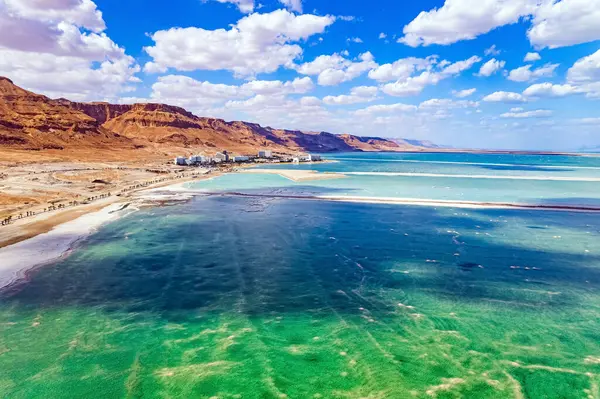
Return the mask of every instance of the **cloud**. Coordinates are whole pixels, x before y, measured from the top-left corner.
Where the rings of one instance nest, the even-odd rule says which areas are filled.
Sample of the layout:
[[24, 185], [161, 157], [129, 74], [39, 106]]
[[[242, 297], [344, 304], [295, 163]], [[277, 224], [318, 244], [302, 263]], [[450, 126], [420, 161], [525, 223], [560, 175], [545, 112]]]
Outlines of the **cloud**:
[[400, 80], [409, 78], [416, 72], [431, 69], [432, 66], [438, 62], [435, 56], [431, 56], [426, 58], [418, 58], [412, 57], [400, 59], [392, 63], [385, 64], [378, 66], [369, 72], [369, 78], [380, 82], [385, 82], [395, 80]]
[[456, 75], [471, 68], [475, 64], [481, 62], [481, 58], [477, 56], [473, 56], [468, 59], [449, 64], [442, 69], [442, 74], [447, 75]]
[[114, 100], [120, 93], [133, 90], [133, 85], [140, 80], [134, 75], [140, 70], [133, 58], [129, 56], [103, 32], [105, 25], [101, 13], [91, 0], [40, 0], [34, 1], [0, 0], [0, 75], [11, 77], [16, 83], [30, 90], [43, 93], [52, 97], [67, 97], [77, 100]]
[[492, 102], [515, 103], [522, 103], [527, 102], [527, 99], [522, 95], [518, 93], [513, 92], [497, 91], [483, 98], [483, 101], [488, 102]]
[[343, 105], [360, 103], [369, 102], [373, 101], [377, 99], [378, 88], [373, 86], [359, 86], [351, 89], [351, 93], [349, 95], [329, 96], [324, 97], [323, 100], [324, 103], [330, 105]]
[[529, 15], [535, 11], [537, 7], [538, 0], [471, 0], [467, 1], [461, 0], [446, 0], [442, 7], [420, 13], [414, 20], [404, 27], [403, 31], [404, 35], [399, 41], [412, 47], [425, 46], [435, 44], [448, 45], [463, 40], [470, 40], [501, 26], [518, 22], [520, 18]]
[[253, 12], [255, 7], [254, 0], [217, 0], [218, 2], [223, 3], [229, 3], [233, 4], [237, 6], [241, 12], [245, 13], [249, 13]]
[[532, 62], [536, 61], [541, 60], [541, 55], [540, 57], [539, 53], [533, 52], [528, 52], [524, 58], [524, 62]]
[[555, 48], [590, 42], [600, 39], [600, 2], [596, 0], [563, 0], [559, 1], [546, 1], [537, 9], [532, 22], [532, 27], [528, 32], [528, 36], [532, 45], [538, 48]]
[[144, 49], [153, 59], [145, 69], [149, 72], [156, 71], [165, 71], [170, 67], [181, 71], [206, 70], [229, 70], [240, 76], [253, 76], [257, 74], [274, 72], [281, 66], [293, 67], [293, 61], [303, 53], [302, 48], [295, 43], [322, 32], [336, 20], [333, 16], [318, 16], [309, 14], [297, 15], [285, 10], [278, 10], [265, 14], [254, 13], [241, 19], [228, 30], [223, 29], [209, 30], [194, 27], [184, 28], [174, 28], [155, 32], [151, 37], [155, 44]]
[[378, 37], [380, 39], [385, 39], [387, 38], [387, 34], [386, 34], [382, 32], [381, 32]]
[[510, 109], [510, 112], [515, 113], [524, 111], [525, 110], [521, 107], [515, 107]]
[[353, 61], [345, 58], [339, 54], [327, 55], [321, 55], [311, 62], [295, 66], [298, 73], [306, 75], [318, 75], [318, 84], [324, 86], [333, 86], [354, 79], [371, 69], [377, 67], [377, 63], [374, 60], [373, 55], [369, 52], [360, 54], [357, 60]]
[[574, 119], [573, 122], [577, 123], [575, 124], [586, 125], [600, 125], [600, 118], [596, 117], [592, 118], [586, 118]]
[[430, 109], [434, 108], [439, 109], [447, 109], [445, 110], [460, 108], [477, 108], [480, 102], [463, 100], [439, 99], [433, 98], [435, 99], [430, 99], [423, 102], [419, 105], [419, 109]]
[[392, 96], [412, 96], [420, 94], [427, 85], [435, 85], [440, 81], [457, 75], [469, 69], [476, 63], [481, 61], [480, 57], [474, 56], [468, 59], [452, 63], [445, 60], [438, 63], [435, 58], [426, 58], [427, 67], [424, 63], [413, 64], [413, 69], [418, 72], [425, 68], [419, 75], [411, 76], [409, 74], [411, 62], [408, 63], [408, 69], [404, 68], [406, 64], [401, 63], [382, 69], [371, 71], [368, 77], [380, 80], [387, 80], [392, 76], [399, 76], [399, 79], [393, 83], [388, 83], [382, 86], [381, 90], [385, 93]]
[[533, 111], [517, 112], [513, 112], [505, 113], [500, 115], [501, 118], [514, 118], [518, 119], [533, 118], [544, 118], [552, 116], [552, 111], [548, 110], [535, 110]]
[[361, 115], [370, 115], [384, 113], [403, 113], [415, 111], [417, 110], [417, 106], [413, 105], [401, 103], [396, 103], [394, 104], [387, 104], [375, 105], [371, 106], [355, 111], [356, 114]]
[[524, 82], [533, 80], [544, 77], [549, 77], [553, 76], [554, 72], [559, 65], [560, 64], [547, 64], [542, 67], [532, 70], [532, 65], [526, 65], [510, 71], [507, 79], [518, 82]]
[[361, 38], [357, 37], [352, 37], [354, 38], [349, 38], [348, 37], [347, 42], [359, 43], [357, 44], [363, 43], [363, 40]]
[[594, 53], [590, 55], [577, 60], [567, 73], [567, 79], [571, 82], [584, 83], [600, 81], [600, 49]]
[[308, 77], [299, 78], [285, 82], [278, 80], [257, 80], [238, 85], [217, 84], [206, 81], [199, 81], [187, 76], [179, 75], [169, 75], [159, 77], [157, 82], [153, 84], [151, 98], [156, 101], [187, 107], [196, 108], [221, 102], [259, 95], [285, 96], [289, 94], [304, 94], [313, 90], [314, 86], [312, 79]]
[[249, 86], [246, 93], [241, 87], [234, 85], [216, 84], [205, 81], [198, 81], [190, 77], [179, 75], [166, 75], [158, 78], [158, 81], [152, 85], [152, 92], [150, 96], [151, 100], [155, 102], [166, 103], [179, 106], [193, 110], [197, 110], [203, 108], [232, 99], [249, 97], [253, 92]]
[[11, 15], [31, 21], [39, 21], [46, 24], [52, 25], [56, 25], [61, 22], [87, 29], [94, 32], [99, 33], [105, 30], [106, 26], [101, 13], [94, 2], [90, 0], [2, 0], [0, 3], [0, 14]]
[[299, 13], [302, 13], [303, 9], [302, 4], [302, 0], [279, 0], [284, 6], [290, 10], [295, 11]]
[[447, 45], [463, 40], [471, 40], [502, 26], [513, 24], [523, 20], [531, 20], [531, 25], [527, 34], [531, 44], [538, 48], [553, 48], [567, 46], [594, 41], [600, 39], [600, 5], [598, 0], [467, 0], [445, 0], [442, 7], [422, 12], [403, 29], [404, 36], [399, 41], [413, 47], [426, 46], [434, 44]]
[[504, 68], [506, 62], [504, 61], [500, 61], [493, 58], [487, 62], [481, 67], [479, 73], [476, 75], [484, 77], [488, 77], [492, 75], [501, 70]]
[[240, 87], [242, 91], [249, 91], [255, 94], [302, 94], [310, 92], [315, 88], [311, 78], [307, 77], [297, 78], [292, 81], [284, 82], [277, 80], [269, 81], [257, 80], [246, 83]]
[[246, 115], [254, 121], [265, 126], [284, 126], [291, 129], [295, 128], [310, 129], [321, 131], [329, 125], [337, 123], [337, 121], [334, 115], [322, 106], [322, 103], [317, 99], [313, 97], [304, 97], [298, 100], [291, 99], [284, 96], [270, 95], [264, 95], [260, 94], [246, 100], [233, 100], [225, 103], [222, 113], [235, 112], [236, 117], [240, 117], [238, 113], [242, 113]]
[[580, 92], [578, 88], [574, 86], [567, 84], [561, 85], [549, 83], [542, 83], [529, 86], [522, 94], [528, 97], [562, 97]]
[[472, 89], [468, 89], [457, 91], [453, 91], [452, 93], [455, 97], [459, 98], [463, 98], [468, 97], [474, 94], [477, 90], [476, 88], [470, 88]]
[[319, 98], [312, 96], [305, 96], [300, 99], [300, 104], [304, 106], [320, 106], [322, 102], [321, 101]]
[[496, 45], [492, 45], [492, 46], [484, 51], [484, 55], [487, 56], [496, 56], [502, 53], [501, 52], [501, 51], [497, 49]]

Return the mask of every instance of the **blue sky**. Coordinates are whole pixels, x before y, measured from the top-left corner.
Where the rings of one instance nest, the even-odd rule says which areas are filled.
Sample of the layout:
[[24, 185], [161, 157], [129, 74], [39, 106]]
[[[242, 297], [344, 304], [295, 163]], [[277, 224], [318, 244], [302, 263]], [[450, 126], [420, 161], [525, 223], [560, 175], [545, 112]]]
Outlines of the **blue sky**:
[[363, 1], [269, 0], [174, 0], [170, 2], [151, 0], [0, 0], [0, 72], [25, 88], [48, 95], [84, 101], [139, 102], [162, 102], [182, 106], [198, 115], [256, 122], [274, 127], [379, 136], [424, 139], [459, 147], [571, 150], [600, 144], [600, 0], [513, 0]]

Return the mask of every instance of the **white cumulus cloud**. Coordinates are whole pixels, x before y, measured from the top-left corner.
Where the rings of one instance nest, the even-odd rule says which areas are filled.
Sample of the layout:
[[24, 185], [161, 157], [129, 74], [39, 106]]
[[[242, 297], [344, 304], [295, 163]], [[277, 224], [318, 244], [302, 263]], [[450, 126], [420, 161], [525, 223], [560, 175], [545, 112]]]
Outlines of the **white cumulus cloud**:
[[540, 57], [539, 53], [533, 52], [528, 52], [524, 58], [524, 62], [532, 62], [536, 61], [541, 60], [541, 55]]
[[540, 7], [535, 12], [531, 28], [528, 32], [528, 36], [532, 45], [539, 48], [554, 48], [567, 46], [594, 41], [600, 39], [600, 0], [563, 0], [559, 1], [544, 1]]
[[594, 53], [590, 55], [577, 60], [567, 73], [567, 77], [570, 82], [575, 82], [579, 83], [600, 81], [600, 49]]
[[435, 44], [448, 45], [463, 40], [471, 40], [494, 29], [526, 20], [530, 21], [530, 28], [527, 34], [532, 45], [539, 48], [553, 48], [567, 46], [594, 41], [600, 39], [600, 0], [445, 0], [442, 7], [422, 12], [403, 29], [404, 36], [398, 40], [413, 47]]
[[523, 103], [528, 101], [524, 96], [519, 93], [502, 91], [498, 91], [484, 97], [482, 101], [489, 102], [515, 103]]
[[500, 61], [493, 58], [485, 63], [480, 69], [480, 70], [477, 76], [488, 77], [503, 69], [505, 65], [506, 61]]
[[284, 6], [290, 10], [302, 13], [303, 9], [302, 2], [302, 0], [279, 0]]
[[418, 58], [412, 57], [400, 59], [392, 63], [385, 64], [378, 66], [370, 71], [368, 75], [371, 79], [381, 82], [385, 82], [395, 80], [407, 79], [416, 72], [431, 69], [433, 65], [437, 63], [436, 57], [431, 56], [426, 58]]
[[154, 59], [145, 68], [148, 72], [165, 71], [170, 67], [181, 71], [203, 70], [229, 70], [240, 76], [253, 76], [259, 73], [270, 73], [282, 66], [293, 67], [293, 61], [303, 53], [302, 48], [297, 43], [323, 31], [336, 20], [334, 16], [318, 16], [309, 14], [297, 15], [285, 10], [278, 10], [265, 14], [254, 13], [241, 19], [228, 30], [223, 29], [209, 30], [194, 27], [184, 28], [173, 28], [156, 32], [151, 36], [155, 44], [144, 49]]
[[0, 0], [0, 74], [12, 78], [15, 83], [33, 91], [40, 92], [52, 97], [67, 97], [77, 100], [113, 100], [121, 93], [133, 90], [133, 85], [140, 81], [135, 75], [140, 69], [133, 58], [125, 54], [125, 50], [119, 46], [106, 35], [102, 14], [92, 0]]
[[386, 104], [374, 105], [355, 111], [356, 114], [361, 115], [367, 115], [387, 113], [403, 113], [415, 111], [417, 110], [417, 106], [413, 105], [401, 103], [397, 103], [393, 104]]
[[501, 26], [518, 22], [520, 18], [529, 15], [535, 11], [537, 7], [538, 0], [446, 0], [442, 7], [420, 13], [414, 20], [404, 27], [403, 31], [404, 35], [400, 41], [410, 46], [415, 47], [422, 45], [426, 46], [434, 44], [448, 45], [463, 40], [470, 40]]
[[323, 100], [324, 103], [330, 105], [343, 105], [360, 103], [369, 102], [373, 101], [377, 99], [378, 88], [373, 86], [359, 86], [351, 89], [350, 95], [328, 96], [324, 97]]
[[218, 2], [223, 3], [229, 3], [233, 4], [237, 6], [241, 12], [246, 13], [250, 13], [255, 10], [254, 9], [255, 7], [254, 0], [217, 0]]
[[370, 52], [362, 53], [356, 60], [350, 60], [337, 53], [332, 55], [321, 55], [311, 62], [308, 62], [294, 67], [300, 74], [309, 75], [318, 75], [317, 81], [319, 85], [326, 86], [333, 86], [348, 81], [353, 80], [367, 71], [377, 67], [376, 63], [373, 56]]
[[567, 84], [562, 85], [549, 83], [545, 83], [535, 84], [530, 86], [524, 90], [523, 95], [530, 97], [562, 97], [580, 92], [577, 87]]
[[529, 118], [544, 118], [552, 116], [552, 111], [548, 110], [535, 110], [533, 111], [510, 112], [499, 115], [501, 116], [499, 117], [506, 118], [522, 119]]
[[385, 93], [392, 96], [412, 96], [420, 94], [428, 85], [435, 85], [442, 80], [455, 76], [473, 67], [473, 65], [481, 61], [481, 57], [473, 56], [468, 59], [459, 61], [452, 63], [446, 60], [439, 62], [434, 58], [428, 58], [424, 60], [430, 65], [420, 64], [413, 65], [413, 70], [419, 74], [411, 76], [407, 74], [403, 64], [399, 64], [394, 67], [392, 63], [392, 68], [371, 71], [369, 77], [379, 80], [388, 80], [393, 75], [401, 77], [396, 82], [384, 84], [380, 89]]
[[458, 98], [463, 98], [468, 97], [474, 94], [477, 90], [476, 88], [472, 88], [470, 89], [466, 89], [458, 91], [453, 91], [453, 95]]
[[560, 64], [548, 64], [536, 69], [532, 69], [532, 65], [527, 65], [511, 70], [508, 76], [508, 79], [513, 81], [520, 82], [525, 82], [537, 79], [544, 77], [549, 77], [553, 76], [554, 72], [559, 65]]

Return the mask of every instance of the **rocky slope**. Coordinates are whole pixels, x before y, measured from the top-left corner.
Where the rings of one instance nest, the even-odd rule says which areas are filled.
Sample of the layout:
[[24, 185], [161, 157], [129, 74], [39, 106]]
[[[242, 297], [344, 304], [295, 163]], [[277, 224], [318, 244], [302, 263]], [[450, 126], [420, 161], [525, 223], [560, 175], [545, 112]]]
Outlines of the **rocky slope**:
[[123, 158], [134, 156], [171, 156], [175, 154], [200, 153], [211, 153], [217, 150], [227, 150], [237, 153], [253, 153], [260, 149], [266, 148], [278, 153], [360, 151], [396, 151], [419, 150], [423, 148], [406, 142], [398, 142], [375, 137], [361, 137], [345, 134], [338, 135], [325, 132], [309, 132], [275, 129], [248, 122], [229, 122], [219, 119], [198, 117], [182, 108], [163, 104], [145, 104], [119, 105], [100, 102], [88, 103], [78, 103], [63, 99], [54, 100], [25, 90], [13, 84], [9, 79], [0, 77], [0, 148], [27, 150], [67, 150], [74, 155], [85, 148], [97, 155], [105, 151], [122, 154]]
[[98, 149], [133, 148], [134, 144], [130, 140], [102, 127], [97, 120], [79, 111], [70, 108], [57, 101], [52, 100], [44, 96], [27, 91], [16, 86], [8, 79], [0, 77], [0, 145], [30, 150], [61, 149], [76, 147], [93, 147]]

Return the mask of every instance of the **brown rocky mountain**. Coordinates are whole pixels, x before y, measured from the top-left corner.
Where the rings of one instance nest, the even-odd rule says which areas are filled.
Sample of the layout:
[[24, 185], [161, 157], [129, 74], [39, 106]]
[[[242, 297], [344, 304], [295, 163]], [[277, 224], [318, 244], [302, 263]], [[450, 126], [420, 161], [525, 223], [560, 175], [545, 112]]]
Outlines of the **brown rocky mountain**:
[[259, 149], [266, 148], [278, 153], [351, 151], [419, 151], [423, 148], [406, 142], [398, 142], [375, 137], [360, 137], [347, 134], [340, 135], [323, 132], [309, 132], [275, 129], [245, 122], [227, 122], [221, 119], [198, 117], [182, 108], [163, 104], [145, 104], [119, 105], [100, 102], [88, 103], [78, 103], [63, 99], [53, 99], [27, 91], [15, 85], [9, 79], [0, 77], [0, 149], [11, 150], [33, 150], [60, 151], [76, 156], [80, 153], [95, 157], [121, 158], [158, 157], [201, 152], [212, 153], [218, 150], [228, 150], [235, 153], [254, 153]]
[[32, 150], [54, 149], [61, 150], [66, 148], [83, 146], [101, 149], [133, 148], [134, 146], [130, 140], [102, 127], [97, 120], [81, 112], [62, 105], [60, 101], [55, 101], [43, 96], [27, 91], [16, 86], [8, 79], [0, 77], [0, 147], [16, 147], [21, 149]]

